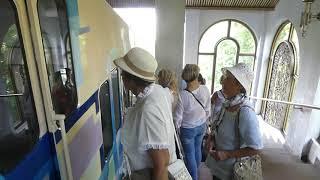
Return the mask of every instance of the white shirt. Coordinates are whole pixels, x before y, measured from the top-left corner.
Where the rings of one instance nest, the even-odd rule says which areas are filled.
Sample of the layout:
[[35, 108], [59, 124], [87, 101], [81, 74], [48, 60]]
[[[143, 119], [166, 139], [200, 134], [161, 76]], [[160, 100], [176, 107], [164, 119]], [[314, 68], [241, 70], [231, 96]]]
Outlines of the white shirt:
[[176, 160], [175, 148], [174, 131], [171, 107], [171, 96], [170, 91], [166, 90], [160, 86], [155, 84], [152, 84], [145, 88], [144, 92], [138, 95], [136, 104], [131, 108], [129, 108], [125, 118], [124, 126], [121, 130], [122, 139], [121, 140], [125, 152], [128, 158], [131, 171], [147, 168], [152, 168], [153, 166], [152, 160], [147, 151], [150, 149], [168, 149], [170, 156], [170, 164]]
[[[201, 125], [206, 122], [206, 121], [210, 115], [210, 109], [211, 105], [210, 98], [210, 94], [209, 89], [205, 86], [200, 84], [199, 88], [191, 92], [196, 96], [194, 97], [190, 92], [189, 92], [185, 90], [181, 90], [180, 92], [180, 96], [178, 100], [174, 114], [174, 118], [175, 124], [177, 128], [183, 127], [184, 128], [193, 128]], [[195, 98], [196, 97], [204, 107], [204, 109]]]

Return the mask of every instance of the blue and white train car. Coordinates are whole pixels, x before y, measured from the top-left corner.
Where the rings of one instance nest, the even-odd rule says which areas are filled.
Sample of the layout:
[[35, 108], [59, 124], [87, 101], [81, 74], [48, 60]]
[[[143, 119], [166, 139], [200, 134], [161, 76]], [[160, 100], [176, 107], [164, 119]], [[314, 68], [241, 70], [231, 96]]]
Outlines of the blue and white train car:
[[0, 179], [116, 179], [120, 178], [121, 147], [116, 138], [118, 130], [122, 123], [122, 112], [124, 108], [124, 92], [119, 73], [112, 63], [113, 59], [123, 56], [130, 48], [127, 26], [104, 0], [0, 0]]

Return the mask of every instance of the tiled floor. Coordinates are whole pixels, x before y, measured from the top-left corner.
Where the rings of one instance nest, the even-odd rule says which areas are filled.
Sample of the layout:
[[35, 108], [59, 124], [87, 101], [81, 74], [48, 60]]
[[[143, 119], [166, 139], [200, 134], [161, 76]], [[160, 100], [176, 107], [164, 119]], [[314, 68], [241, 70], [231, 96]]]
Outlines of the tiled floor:
[[[285, 141], [281, 133], [277, 130], [264, 122], [259, 117], [261, 130], [263, 136], [264, 148], [262, 152], [262, 160], [263, 172], [264, 180], [320, 180], [320, 169], [313, 166], [309, 164], [305, 164], [301, 162], [299, 158], [288, 153], [288, 152], [283, 145]], [[201, 164], [200, 173], [200, 180], [212, 180], [209, 169], [203, 164]]]

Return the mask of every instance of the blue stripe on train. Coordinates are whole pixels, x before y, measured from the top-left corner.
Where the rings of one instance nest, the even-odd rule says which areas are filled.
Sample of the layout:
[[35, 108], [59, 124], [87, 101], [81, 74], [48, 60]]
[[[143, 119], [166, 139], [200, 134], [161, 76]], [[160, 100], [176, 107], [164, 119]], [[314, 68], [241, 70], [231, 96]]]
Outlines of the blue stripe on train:
[[[68, 132], [73, 126], [81, 117], [95, 102], [96, 109], [96, 113], [100, 112], [99, 111], [99, 110], [98, 91], [96, 91], [82, 106], [72, 112], [66, 120], [65, 123], [66, 132]], [[61, 133], [60, 131], [56, 131], [55, 133], [56, 143], [58, 143], [61, 139]]]
[[[3, 176], [0, 175], [0, 180], [4, 179], [21, 179], [21, 175], [26, 179], [42, 179], [49, 174], [50, 179], [58, 179], [60, 176], [58, 169], [59, 169], [54, 145], [53, 134], [51, 133], [46, 133], [42, 138], [41, 137], [32, 151], [14, 170], [7, 174]], [[98, 91], [96, 91], [81, 107], [72, 112], [66, 121], [66, 131], [69, 131], [72, 127], [89, 108], [95, 103], [96, 109], [96, 113], [99, 112]], [[56, 142], [58, 142], [61, 140], [61, 134], [60, 130], [55, 132]]]
[[9, 173], [5, 175], [4, 174], [4, 178], [10, 180], [21, 179], [22, 176], [24, 180], [25, 179], [42, 179], [46, 176], [49, 176], [50, 179], [56, 179], [60, 177], [59, 172], [56, 170], [54, 162], [56, 158], [56, 156], [54, 148], [53, 137], [51, 133], [46, 133], [37, 143], [32, 152], [13, 170]]

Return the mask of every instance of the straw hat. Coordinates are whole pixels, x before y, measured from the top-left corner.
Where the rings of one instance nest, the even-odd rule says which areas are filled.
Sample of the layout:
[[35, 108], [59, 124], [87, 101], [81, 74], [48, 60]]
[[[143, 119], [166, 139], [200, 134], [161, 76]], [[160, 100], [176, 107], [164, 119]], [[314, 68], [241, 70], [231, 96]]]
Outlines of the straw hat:
[[121, 69], [129, 73], [146, 81], [151, 82], [155, 81], [156, 79], [155, 72], [157, 68], [158, 65], [156, 59], [149, 53], [143, 49], [141, 48], [135, 47], [130, 50], [125, 56], [118, 59], [114, 60], [114, 64]]
[[245, 89], [247, 94], [248, 93], [250, 92], [250, 87], [253, 80], [254, 74], [253, 76], [253, 72], [251, 69], [247, 64], [243, 63], [239, 63], [232, 67], [230, 67], [222, 68], [222, 72], [229, 71], [239, 82]]

